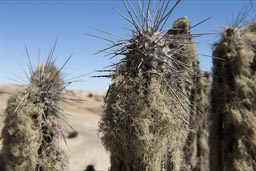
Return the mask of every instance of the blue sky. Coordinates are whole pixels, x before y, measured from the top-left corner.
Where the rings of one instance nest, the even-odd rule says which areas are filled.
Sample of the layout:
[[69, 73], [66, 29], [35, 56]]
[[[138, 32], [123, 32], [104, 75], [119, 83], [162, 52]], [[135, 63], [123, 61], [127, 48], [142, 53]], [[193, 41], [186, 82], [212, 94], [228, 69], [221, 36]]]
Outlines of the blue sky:
[[[81, 78], [84, 82], [75, 82], [68, 88], [105, 92], [112, 80], [103, 78], [92, 78], [89, 76], [98, 75], [94, 71], [98, 69], [102, 69], [116, 60], [111, 60], [104, 56], [104, 54], [94, 55], [98, 50], [108, 46], [108, 42], [85, 35], [88, 34], [110, 37], [89, 27], [91, 26], [119, 35], [129, 38], [129, 33], [124, 27], [131, 28], [133, 27], [117, 14], [113, 9], [114, 8], [126, 13], [121, 0], [51, 0], [40, 1], [26, 0], [14, 1], [0, 0], [0, 56], [1, 60], [0, 65], [0, 84], [8, 84], [17, 83], [13, 80], [27, 81], [26, 76], [22, 68], [27, 68], [27, 59], [25, 45], [27, 46], [34, 68], [38, 62], [38, 54], [40, 53], [43, 59], [47, 56], [55, 40], [58, 40], [54, 56], [58, 57], [57, 64], [60, 67], [68, 57], [73, 54], [72, 58], [63, 70], [64, 75], [67, 79], [86, 74]], [[166, 29], [170, 28], [174, 20], [180, 17], [187, 16], [191, 21], [193, 25], [211, 16], [211, 20], [193, 29], [193, 33], [220, 32], [227, 26], [228, 21], [242, 9], [250, 4], [249, 1], [243, 0], [183, 0], [176, 9], [166, 25]], [[212, 44], [218, 40], [219, 35], [208, 35], [194, 40], [198, 45], [198, 52], [201, 54], [212, 55]], [[211, 58], [205, 57], [200, 57], [201, 70], [211, 71]], [[134, 0], [131, 2], [136, 3]]]

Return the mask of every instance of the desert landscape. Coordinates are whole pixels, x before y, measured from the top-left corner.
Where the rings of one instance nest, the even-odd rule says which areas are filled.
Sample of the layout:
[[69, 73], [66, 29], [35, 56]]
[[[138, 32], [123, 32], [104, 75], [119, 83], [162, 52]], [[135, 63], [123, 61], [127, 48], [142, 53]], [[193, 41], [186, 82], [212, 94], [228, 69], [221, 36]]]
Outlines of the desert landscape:
[[[99, 121], [103, 111], [103, 107], [104, 93], [90, 92], [75, 90], [64, 90], [63, 95], [65, 100], [60, 104], [63, 109], [66, 116], [67, 122], [72, 128], [66, 126], [64, 133], [66, 137], [66, 143], [62, 140], [61, 145], [66, 152], [69, 156], [69, 161], [68, 170], [77, 171], [82, 171], [86, 170], [86, 166], [93, 165], [95, 170], [102, 171], [107, 170], [109, 166], [109, 154], [105, 150], [103, 146], [100, 141], [100, 136], [98, 132], [98, 121]], [[0, 85], [0, 126], [2, 130], [3, 125], [4, 115], [4, 111], [6, 107], [6, 103], [11, 93], [21, 88], [21, 86], [15, 85]], [[67, 138], [75, 131], [79, 134], [78, 135], [71, 138]]]
[[[85, 45], [77, 49], [84, 49], [89, 52], [92, 45], [99, 50], [93, 55], [101, 55], [109, 58], [110, 62], [99, 59], [96, 63], [84, 52], [79, 60], [74, 60], [76, 64], [86, 71], [81, 75], [71, 78], [77, 70], [71, 60], [73, 53], [60, 65], [56, 62], [59, 55], [54, 53], [57, 43], [56, 39], [45, 62], [40, 61], [41, 55], [39, 50], [37, 66], [33, 65], [36, 58], [32, 58], [26, 45], [27, 65], [20, 65], [23, 70], [27, 70], [26, 76], [29, 81], [24, 87], [20, 85], [0, 85], [0, 167], [0, 171], [256, 171], [256, 31], [256, 3], [251, 0], [247, 9], [236, 10], [237, 14], [218, 31], [214, 32], [205, 29], [197, 30], [193, 28], [206, 24], [212, 17], [204, 16], [202, 3], [200, 0], [200, 10], [191, 9], [193, 17], [196, 11], [201, 11], [195, 21], [191, 15], [173, 16], [173, 12], [179, 5], [181, 0], [136, 1], [122, 0], [124, 13], [115, 10], [123, 20], [129, 23], [131, 27], [123, 27], [129, 34], [124, 37], [119, 35], [119, 31], [112, 22], [114, 18], [109, 17], [106, 21], [102, 17], [106, 15], [98, 5], [95, 11], [88, 5], [91, 9], [88, 20], [94, 20], [92, 13], [96, 11], [100, 17], [97, 21], [104, 25], [111, 23], [111, 33], [105, 27], [101, 29], [93, 28], [98, 33], [85, 35], [106, 41], [108, 45], [101, 49], [98, 43], [89, 40], [86, 45], [80, 42], [74, 45]], [[68, 85], [81, 82], [87, 78], [98, 78], [111, 80], [111, 84], [98, 83], [88, 80], [88, 88], [81, 84], [77, 89], [96, 90], [94, 92], [66, 89]], [[225, 5], [219, 3], [214, 14], [221, 13], [218, 18], [224, 19], [223, 12], [232, 7], [230, 3]], [[212, 62], [208, 70], [204, 70], [204, 63], [201, 57], [208, 57]], [[216, 41], [210, 40], [206, 42], [200, 41], [199, 36], [216, 36]], [[200, 44], [212, 46], [208, 54], [202, 53]], [[71, 36], [72, 31], [67, 29], [68, 40], [75, 37]], [[14, 70], [16, 78], [20, 79], [21, 72]], [[8, 62], [12, 61], [9, 52], [6, 56]], [[71, 66], [72, 71], [67, 71], [66, 64]], [[63, 49], [73, 49], [73, 46], [67, 46]], [[8, 51], [20, 51], [13, 47]], [[47, 16], [53, 19], [57, 14]], [[209, 10], [214, 5], [208, 3]], [[5, 67], [13, 68], [6, 64], [1, 64]], [[176, 18], [171, 24], [168, 20]], [[66, 4], [67, 10], [72, 4]], [[42, 14], [48, 13], [48, 7]], [[210, 23], [210, 29], [216, 28]], [[3, 75], [10, 71], [4, 70]], [[115, 3], [108, 3], [109, 7]], [[65, 16], [62, 21], [67, 21]], [[22, 17], [19, 21], [25, 21]], [[62, 25], [55, 27], [60, 29]], [[81, 14], [86, 10], [82, 9]]]

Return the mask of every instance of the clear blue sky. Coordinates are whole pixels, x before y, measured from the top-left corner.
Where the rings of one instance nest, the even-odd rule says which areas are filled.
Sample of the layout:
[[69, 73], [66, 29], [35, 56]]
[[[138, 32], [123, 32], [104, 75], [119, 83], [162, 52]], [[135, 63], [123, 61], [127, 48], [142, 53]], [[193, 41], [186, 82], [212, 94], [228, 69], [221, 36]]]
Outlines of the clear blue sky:
[[[67, 64], [63, 71], [67, 79], [83, 74], [90, 73], [82, 78], [85, 81], [75, 83], [68, 88], [79, 89], [94, 91], [106, 91], [111, 80], [102, 78], [89, 78], [93, 75], [98, 75], [94, 71], [105, 67], [109, 65], [114, 61], [104, 57], [104, 54], [94, 55], [98, 50], [108, 46], [108, 42], [88, 36], [85, 34], [101, 35], [105, 35], [89, 27], [91, 26], [102, 29], [128, 38], [129, 32], [122, 27], [132, 27], [112, 9], [114, 8], [126, 13], [121, 0], [49, 0], [41, 1], [31, 0], [8, 1], [2, 0], [0, 2], [0, 56], [1, 60], [0, 65], [0, 84], [7, 84], [16, 83], [9, 78], [20, 80], [27, 78], [22, 70], [21, 65], [26, 69], [27, 60], [25, 48], [25, 44], [27, 45], [34, 67], [37, 63], [37, 58], [39, 51], [42, 57], [47, 56], [50, 49], [56, 39], [58, 39], [55, 55], [58, 59], [56, 64], [60, 67], [68, 57], [73, 54], [71, 61]], [[180, 17], [186, 16], [195, 24], [212, 15], [211, 20], [193, 29], [193, 33], [217, 32], [221, 32], [227, 24], [227, 20], [231, 19], [232, 15], [236, 15], [242, 8], [250, 5], [249, 0], [183, 0], [176, 9], [166, 25], [166, 29], [170, 28], [174, 20]], [[218, 35], [206, 36], [193, 40], [199, 43], [198, 48], [199, 53], [204, 54], [211, 55], [212, 51], [212, 44], [219, 39]], [[201, 70], [211, 71], [211, 58], [205, 57], [200, 57]]]

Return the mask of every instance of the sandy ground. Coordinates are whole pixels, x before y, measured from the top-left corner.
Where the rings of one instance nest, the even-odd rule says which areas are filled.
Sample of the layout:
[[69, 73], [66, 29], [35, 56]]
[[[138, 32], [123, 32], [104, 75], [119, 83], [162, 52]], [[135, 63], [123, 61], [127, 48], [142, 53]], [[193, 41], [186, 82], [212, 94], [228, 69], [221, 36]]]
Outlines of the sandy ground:
[[[104, 94], [102, 93], [89, 92], [66, 90], [63, 94], [66, 100], [60, 103], [65, 112], [68, 123], [72, 126], [74, 130], [78, 132], [78, 137], [66, 139], [67, 145], [62, 141], [61, 145], [66, 151], [70, 158], [69, 160], [68, 171], [84, 171], [88, 165], [94, 165], [95, 171], [107, 171], [109, 166], [109, 154], [105, 150], [100, 141], [100, 136], [98, 133], [98, 123], [102, 114], [103, 110], [103, 104]], [[6, 106], [6, 102], [9, 98], [10, 94], [21, 87], [14, 85], [6, 85], [4, 86], [0, 86], [0, 128], [3, 128], [4, 110]], [[72, 128], [68, 128], [65, 132], [65, 134], [72, 132]], [[1, 141], [0, 143], [0, 149], [1, 147]]]

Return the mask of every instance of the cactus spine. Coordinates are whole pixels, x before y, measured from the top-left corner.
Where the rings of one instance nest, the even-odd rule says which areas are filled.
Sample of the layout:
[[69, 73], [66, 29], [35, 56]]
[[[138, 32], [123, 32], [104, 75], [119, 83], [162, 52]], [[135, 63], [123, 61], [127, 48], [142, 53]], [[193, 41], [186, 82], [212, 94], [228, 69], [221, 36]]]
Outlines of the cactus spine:
[[63, 171], [66, 164], [65, 155], [59, 146], [59, 142], [61, 127], [61, 118], [62, 120], [61, 110], [58, 106], [58, 102], [60, 99], [60, 93], [63, 88], [63, 82], [61, 78], [59, 70], [49, 61], [44, 65], [38, 66], [38, 67], [31, 77], [30, 84], [12, 95], [8, 101], [5, 113], [6, 114], [5, 125], [2, 131], [3, 143], [3, 148], [2, 150], [4, 161], [6, 171], [19, 171], [23, 170], [32, 171]]
[[256, 34], [255, 24], [251, 24], [244, 29], [240, 29], [233, 27], [227, 28], [222, 35], [221, 41], [215, 45], [214, 56], [222, 57], [225, 61], [214, 59], [213, 63], [214, 67], [213, 72], [213, 80], [211, 94], [211, 121], [212, 123], [210, 129], [210, 171], [226, 171], [230, 170], [235, 171], [251, 171], [256, 170], [255, 150], [256, 148], [256, 131], [255, 122], [256, 118], [255, 101], [256, 88], [255, 83], [256, 79], [255, 56], [256, 39], [255, 32]]

